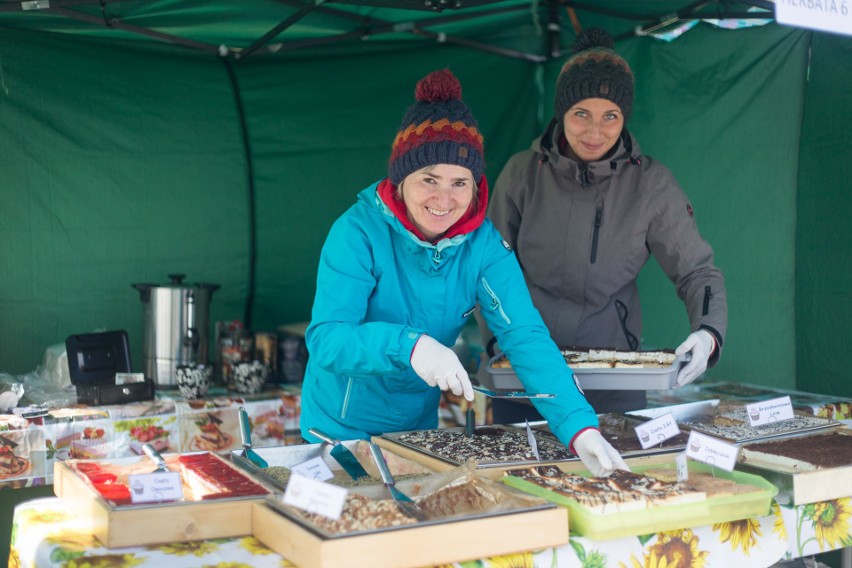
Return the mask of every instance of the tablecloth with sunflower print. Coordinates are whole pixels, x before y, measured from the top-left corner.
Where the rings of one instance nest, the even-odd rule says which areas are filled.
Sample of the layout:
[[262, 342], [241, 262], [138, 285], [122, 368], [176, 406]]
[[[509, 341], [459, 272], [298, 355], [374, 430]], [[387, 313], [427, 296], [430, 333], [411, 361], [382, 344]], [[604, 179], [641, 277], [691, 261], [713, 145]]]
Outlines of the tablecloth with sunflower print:
[[[456, 563], [452, 568], [558, 568], [728, 568], [746, 565], [753, 567], [770, 566], [790, 553], [790, 546], [798, 537], [789, 533], [786, 513], [775, 503], [767, 516], [725, 523], [602, 541], [572, 536], [569, 545]], [[194, 567], [241, 568], [288, 567], [294, 565], [252, 537], [233, 538], [116, 549], [106, 549], [85, 529], [85, 521], [77, 516], [71, 504], [58, 498], [43, 498], [20, 504], [15, 508], [9, 567], [106, 568], [133, 568]], [[850, 538], [848, 508], [838, 512], [836, 518], [843, 519], [845, 533], [839, 528], [829, 526], [828, 510], [814, 506], [812, 513], [799, 506], [801, 518], [798, 524], [805, 532], [804, 551], [809, 554], [812, 546], [829, 546]], [[812, 519], [822, 524], [812, 524], [816, 540], [807, 541]]]

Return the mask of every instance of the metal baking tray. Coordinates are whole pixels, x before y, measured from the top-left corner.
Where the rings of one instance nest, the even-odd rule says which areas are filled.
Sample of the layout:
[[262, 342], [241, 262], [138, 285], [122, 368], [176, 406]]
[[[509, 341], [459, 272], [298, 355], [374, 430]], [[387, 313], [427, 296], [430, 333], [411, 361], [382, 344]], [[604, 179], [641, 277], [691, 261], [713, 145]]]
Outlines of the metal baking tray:
[[[764, 461], [760, 455], [749, 455], [741, 450], [736, 469], [756, 474], [766, 479], [780, 489], [775, 501], [785, 504], [799, 505], [848, 497], [852, 486], [852, 465], [796, 471], [781, 464], [774, 464]], [[829, 432], [823, 431], [809, 434], [808, 437], [816, 438], [829, 434], [837, 434], [852, 437], [852, 430], [844, 428]], [[749, 444], [745, 444], [742, 449], [747, 449]]]
[[[662, 444], [643, 449], [636, 435], [634, 427], [646, 422], [647, 418], [636, 416], [632, 416], [626, 413], [607, 413], [598, 415], [599, 429], [604, 438], [625, 458], [677, 452], [685, 450], [688, 434], [684, 432], [677, 436], [664, 441]], [[530, 427], [535, 433], [558, 441], [546, 421], [530, 422]], [[525, 431], [526, 425], [522, 423], [509, 425]]]
[[[330, 454], [331, 448], [330, 444], [316, 443], [287, 446], [253, 447], [253, 451], [266, 461], [269, 467], [279, 466], [289, 468], [318, 457], [322, 459], [335, 476], [329, 483], [334, 483], [333, 479], [347, 480], [351, 479], [336, 460]], [[284, 492], [287, 485], [267, 473], [266, 468], [260, 468], [245, 456], [245, 449], [232, 450], [228, 455], [232, 462], [256, 478], [280, 492]], [[340, 443], [352, 452], [370, 476], [373, 484], [382, 485], [381, 477], [371, 456], [368, 443], [362, 440], [345, 440]], [[427, 467], [402, 457], [385, 452], [385, 457], [392, 475], [396, 476], [414, 473], [433, 473]]]
[[[324, 539], [345, 539], [361, 535], [385, 533], [470, 520], [490, 518], [498, 516], [551, 509], [554, 505], [539, 498], [528, 499], [523, 507], [510, 510], [498, 510], [470, 513], [443, 518], [423, 520], [409, 525], [390, 526], [343, 533], [332, 533], [318, 526], [298, 513], [296, 509], [283, 501], [283, 495], [271, 495], [266, 498], [266, 505], [275, 511], [303, 528]], [[372, 486], [362, 486], [349, 488], [350, 491], [372, 499], [382, 499], [386, 500], [391, 498], [386, 487], [381, 484]], [[394, 485], [405, 494], [416, 499], [424, 484], [423, 480], [401, 480]], [[506, 491], [506, 495], [516, 500], [523, 500], [528, 496], [518, 491], [496, 484], [497, 488]], [[442, 476], [446, 476], [448, 472], [433, 474], [437, 480]], [[433, 480], [432, 485], [441, 485]]]
[[[679, 356], [670, 366], [658, 368], [617, 368], [577, 369], [571, 368], [581, 388], [585, 390], [667, 390], [673, 388], [676, 383], [678, 372], [686, 360]], [[521, 390], [525, 388], [517, 376], [513, 368], [501, 368], [492, 366], [496, 361], [506, 358], [506, 354], [500, 353], [491, 358], [486, 365], [481, 365], [476, 376], [477, 381], [485, 387], [495, 391], [506, 390]]]
[[[504, 461], [488, 460], [477, 460], [477, 468], [500, 468], [521, 466], [525, 464], [555, 463], [580, 460], [575, 456], [571, 455], [569, 451], [552, 437], [541, 437], [535, 436], [541, 461], [540, 463], [533, 459], [525, 460]], [[418, 432], [416, 431], [403, 431], [383, 434], [381, 438], [415, 452], [447, 464], [458, 466], [464, 463], [464, 458], [455, 459], [436, 453], [411, 443], [400, 440], [403, 435]], [[486, 428], [501, 429], [511, 433], [521, 435], [520, 429], [507, 425], [494, 424], [490, 425], [478, 426], [477, 430]], [[442, 429], [442, 432], [458, 433], [460, 436], [464, 436], [464, 427], [459, 427]], [[523, 440], [526, 444], [526, 434], [523, 432]], [[566, 457], [560, 456], [568, 453]]]
[[[693, 430], [732, 443], [737, 444], [753, 441], [759, 441], [805, 435], [815, 432], [844, 426], [842, 422], [832, 419], [815, 417], [806, 413], [795, 411], [794, 418], [789, 420], [757, 426], [751, 426], [747, 416], [744, 404], [731, 410], [723, 409], [718, 405], [714, 414], [704, 414], [692, 416], [683, 416], [677, 419], [679, 427], [689, 430]], [[737, 424], [718, 424], [721, 419], [736, 420]]]

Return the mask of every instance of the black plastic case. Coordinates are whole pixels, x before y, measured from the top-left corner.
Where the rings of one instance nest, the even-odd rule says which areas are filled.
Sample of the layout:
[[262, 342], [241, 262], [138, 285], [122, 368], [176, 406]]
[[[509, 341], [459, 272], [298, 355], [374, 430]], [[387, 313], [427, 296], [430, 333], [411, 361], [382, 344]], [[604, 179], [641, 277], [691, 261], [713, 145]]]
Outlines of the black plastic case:
[[104, 332], [72, 335], [66, 338], [66, 348], [71, 382], [76, 386], [78, 403], [93, 405], [119, 404], [154, 399], [154, 382], [146, 379], [144, 382], [119, 385], [115, 383], [116, 373], [131, 373], [131, 368], [129, 344], [127, 331], [117, 330]]

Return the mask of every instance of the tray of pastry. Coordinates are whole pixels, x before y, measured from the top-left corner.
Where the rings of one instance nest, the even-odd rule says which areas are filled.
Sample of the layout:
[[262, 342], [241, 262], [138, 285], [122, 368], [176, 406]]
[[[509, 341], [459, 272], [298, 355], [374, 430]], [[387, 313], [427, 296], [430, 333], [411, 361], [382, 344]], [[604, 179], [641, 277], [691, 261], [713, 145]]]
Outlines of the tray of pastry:
[[[598, 415], [599, 429], [604, 438], [624, 457], [631, 457], [661, 453], [671, 453], [685, 450], [689, 433], [681, 431], [681, 433], [658, 444], [644, 449], [634, 429], [649, 420], [643, 417], [630, 415], [626, 413], [606, 413]], [[556, 440], [546, 421], [530, 422], [530, 427], [535, 433]], [[510, 425], [525, 431], [526, 425], [518, 423]]]
[[607, 478], [596, 478], [586, 471], [579, 471], [562, 463], [505, 470], [504, 483], [549, 500], [568, 509], [572, 532], [598, 540], [646, 534], [731, 521], [768, 514], [776, 488], [760, 476], [737, 471], [729, 472], [689, 460], [688, 465], [689, 475], [685, 481], [678, 482], [674, 456], [670, 454], [666, 456], [648, 456], [627, 461], [633, 472], [617, 472]]
[[741, 443], [804, 435], [818, 431], [843, 427], [842, 423], [837, 420], [817, 417], [801, 411], [796, 410], [792, 419], [755, 426], [750, 425], [745, 405], [720, 403], [713, 414], [697, 414], [693, 416], [681, 416], [677, 421], [680, 427], [709, 435], [733, 443]]
[[479, 558], [565, 544], [569, 539], [567, 515], [552, 503], [477, 475], [473, 463], [423, 478], [401, 480], [396, 487], [414, 500], [425, 514], [425, 520], [416, 520], [403, 514], [384, 486], [362, 486], [349, 488], [340, 515], [336, 519], [298, 509], [286, 503], [283, 496], [275, 494], [253, 508], [254, 537], [297, 565], [323, 567], [349, 566], [353, 567], [442, 565], [472, 558]]
[[778, 501], [796, 505], [847, 497], [852, 493], [852, 429], [840, 428], [796, 437], [743, 444], [739, 452], [737, 468], [746, 471], [756, 473], [767, 479], [779, 488]]
[[[582, 389], [597, 390], [665, 390], [673, 388], [676, 382], [678, 372], [685, 361], [682, 356], [676, 356], [673, 351], [666, 350], [646, 351], [624, 351], [608, 349], [579, 349], [572, 348], [561, 350], [566, 363], [572, 370]], [[481, 366], [476, 376], [478, 382], [487, 388], [494, 390], [518, 390], [524, 388], [505, 353], [499, 353], [490, 359], [487, 364]]]
[[[133, 495], [147, 490], [138, 475], [155, 473], [156, 465], [146, 456], [97, 460], [73, 460], [57, 461], [54, 465], [54, 492], [57, 496], [75, 503], [80, 516], [90, 521], [92, 534], [108, 548], [166, 543], [251, 535], [251, 502], [262, 500], [273, 493], [273, 489], [236, 468], [228, 459], [211, 452], [166, 454], [162, 456], [169, 471], [178, 473], [182, 496], [178, 499], [135, 503]], [[171, 478], [158, 481], [171, 484]], [[156, 486], [152, 480], [148, 489]]]
[[[397, 454], [410, 458], [436, 470], [445, 469], [463, 464], [470, 460], [475, 460], [478, 468], [484, 469], [505, 467], [525, 463], [533, 463], [538, 461], [530, 445], [526, 432], [509, 425], [487, 425], [476, 427], [472, 436], [466, 435], [463, 427], [448, 428], [435, 430], [406, 431], [390, 433], [374, 438], [375, 442]], [[551, 437], [535, 436], [540, 461], [549, 463], [556, 462], [578, 460], [566, 447]]]
[[[325, 482], [343, 487], [382, 484], [381, 476], [371, 455], [368, 442], [363, 440], [344, 440], [339, 442], [350, 451], [369, 475], [367, 478], [353, 479], [331, 455], [331, 446], [321, 443], [286, 446], [277, 446], [252, 448], [253, 452], [267, 463], [267, 467], [260, 467], [245, 456], [244, 450], [233, 450], [228, 454], [232, 462], [252, 475], [280, 492], [284, 492], [293, 467], [317, 458], [321, 459], [334, 476]], [[398, 480], [427, 476], [434, 471], [414, 461], [389, 452], [383, 452], [391, 474]]]

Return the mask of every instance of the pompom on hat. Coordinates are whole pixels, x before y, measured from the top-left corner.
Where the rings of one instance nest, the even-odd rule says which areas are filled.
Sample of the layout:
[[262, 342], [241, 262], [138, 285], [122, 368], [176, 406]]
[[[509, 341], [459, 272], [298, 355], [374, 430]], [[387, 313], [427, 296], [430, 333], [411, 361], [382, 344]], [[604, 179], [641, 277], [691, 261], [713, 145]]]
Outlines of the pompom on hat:
[[568, 110], [579, 101], [589, 98], [600, 98], [610, 100], [620, 108], [626, 122], [631, 113], [634, 94], [634, 76], [627, 62], [614, 51], [614, 41], [603, 29], [591, 28], [579, 34], [572, 47], [572, 54], [564, 64], [557, 81], [554, 110], [556, 119], [561, 121]]
[[450, 164], [462, 166], [471, 170], [475, 183], [479, 184], [484, 172], [483, 138], [469, 108], [461, 99], [462, 88], [458, 80], [448, 68], [432, 72], [418, 82], [415, 89], [415, 103], [407, 109], [393, 143], [388, 169], [390, 181], [397, 186], [410, 174], [425, 167], [438, 164]]

